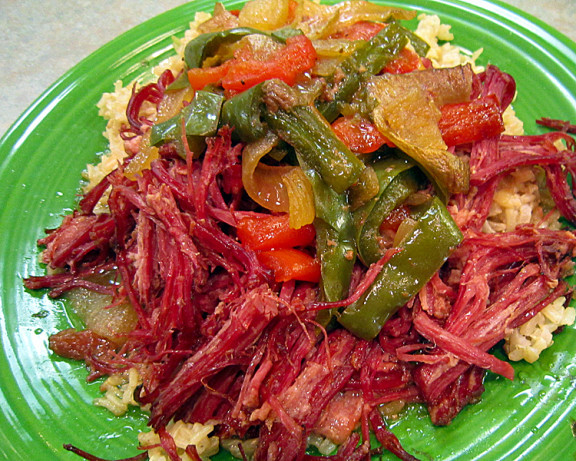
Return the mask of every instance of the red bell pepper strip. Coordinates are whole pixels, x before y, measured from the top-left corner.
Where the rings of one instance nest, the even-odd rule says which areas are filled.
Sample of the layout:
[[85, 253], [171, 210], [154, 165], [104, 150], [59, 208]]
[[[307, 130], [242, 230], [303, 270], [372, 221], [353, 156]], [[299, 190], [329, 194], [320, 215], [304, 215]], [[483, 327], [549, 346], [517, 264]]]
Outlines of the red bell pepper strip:
[[336, 39], [357, 40], [369, 40], [382, 30], [387, 24], [369, 21], [361, 21], [351, 25], [336, 33], [331, 35], [330, 38]]
[[362, 154], [373, 153], [383, 145], [386, 144], [393, 147], [392, 143], [386, 139], [370, 121], [366, 119], [358, 117], [341, 117], [332, 122], [332, 128], [338, 138], [342, 140], [347, 147], [354, 152]]
[[320, 262], [316, 259], [303, 251], [292, 248], [279, 249], [262, 251], [258, 253], [258, 258], [264, 265], [273, 270], [276, 282], [285, 282], [291, 280], [298, 280], [319, 283], [321, 276]]
[[312, 68], [316, 61], [317, 55], [311, 41], [303, 34], [287, 38], [286, 45], [268, 60], [263, 62], [255, 59], [236, 59], [232, 62], [228, 71], [222, 82], [223, 88], [230, 92], [237, 93], [250, 88], [261, 82], [274, 78], [280, 79], [289, 85], [293, 85], [300, 74]]
[[312, 224], [296, 229], [289, 227], [289, 214], [275, 215], [266, 215], [262, 215], [245, 217], [239, 220], [237, 227], [237, 235], [244, 246], [253, 250], [266, 250], [286, 248], [303, 247], [312, 245], [315, 240], [315, 229]]
[[388, 231], [396, 232], [403, 221], [410, 217], [410, 208], [406, 205], [402, 204], [390, 212], [390, 213], [382, 222], [379, 228], [381, 233]]
[[248, 52], [239, 51], [235, 57], [219, 66], [208, 68], [193, 68], [188, 71], [188, 78], [193, 88], [201, 89], [208, 84], [221, 84], [229, 96], [239, 93], [267, 80], [275, 78], [283, 81], [289, 85], [293, 85], [300, 74], [312, 68], [316, 61], [317, 55], [310, 39], [303, 35], [297, 35], [287, 39], [284, 47], [272, 55], [268, 60], [262, 61], [255, 58]]
[[193, 68], [188, 70], [188, 78], [191, 86], [195, 91], [201, 90], [206, 86], [210, 84], [220, 84], [221, 80], [227, 75], [230, 61], [218, 66], [206, 68]]
[[408, 48], [403, 48], [400, 52], [397, 57], [385, 66], [383, 70], [384, 73], [402, 74], [425, 69], [422, 58], [413, 50]]
[[439, 122], [439, 126], [444, 142], [449, 146], [465, 144], [501, 134], [504, 130], [504, 126], [500, 106], [496, 98], [489, 96], [462, 103], [448, 104], [441, 107], [441, 118]]
[[266, 266], [274, 272], [276, 282], [283, 282], [291, 280], [297, 280], [318, 283], [321, 276], [320, 261], [303, 251], [295, 248], [313, 245], [315, 241], [315, 229], [312, 224], [296, 229], [290, 227], [288, 214], [280, 215], [259, 215], [244, 217], [237, 224], [237, 235], [243, 245], [257, 252], [258, 259]]

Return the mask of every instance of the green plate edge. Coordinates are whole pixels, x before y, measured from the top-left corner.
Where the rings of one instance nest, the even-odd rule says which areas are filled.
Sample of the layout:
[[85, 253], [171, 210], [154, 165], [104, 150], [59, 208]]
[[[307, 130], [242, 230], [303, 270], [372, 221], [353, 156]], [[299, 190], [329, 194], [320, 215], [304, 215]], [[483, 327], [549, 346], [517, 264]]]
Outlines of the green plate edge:
[[[136, 454], [136, 433], [147, 425], [145, 416], [134, 410], [119, 419], [91, 403], [99, 394], [99, 382], [87, 384], [84, 365], [52, 357], [47, 347], [49, 335], [73, 323], [62, 302], [48, 299], [44, 293], [28, 293], [21, 284], [24, 277], [41, 273], [36, 242], [46, 228], [58, 226], [62, 216], [75, 207], [79, 180], [86, 163], [96, 161], [97, 153], [105, 150], [104, 125], [95, 106], [103, 92], [112, 91], [114, 81], [120, 79], [126, 83], [150, 72], [151, 67], [170, 54], [171, 35], [181, 35], [196, 11], [211, 11], [213, 1], [197, 0], [153, 18], [111, 41], [63, 75], [17, 120], [0, 141], [0, 192], [3, 203], [0, 213], [0, 263], [1, 267], [0, 328], [0, 458], [17, 461], [31, 459], [70, 460], [79, 458], [63, 450], [62, 445], [67, 442], [104, 458], [116, 459]], [[556, 337], [554, 347], [544, 352], [538, 365], [514, 364], [516, 379], [514, 383], [490, 374], [486, 380], [486, 392], [481, 403], [467, 407], [449, 427], [433, 428], [421, 406], [411, 407], [403, 418], [389, 423], [408, 451], [424, 460], [575, 459], [576, 445], [571, 426], [576, 419], [576, 331], [572, 326]], [[451, 24], [457, 45], [470, 49], [485, 48], [479, 63], [493, 63], [516, 78], [519, 95], [514, 105], [528, 133], [542, 132], [533, 121], [542, 116], [576, 120], [576, 44], [539, 20], [498, 1], [415, 0], [406, 2], [390, 1], [380, 2], [440, 15], [444, 23]], [[241, 1], [224, 1], [229, 8], [241, 7]], [[213, 459], [228, 459], [223, 454]]]

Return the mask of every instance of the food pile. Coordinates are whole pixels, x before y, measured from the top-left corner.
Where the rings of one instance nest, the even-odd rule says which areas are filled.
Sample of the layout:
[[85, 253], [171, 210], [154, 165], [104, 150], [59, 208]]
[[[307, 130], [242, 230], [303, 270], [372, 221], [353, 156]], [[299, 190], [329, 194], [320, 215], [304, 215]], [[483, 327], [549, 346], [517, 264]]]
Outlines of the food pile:
[[[217, 3], [213, 15], [196, 21], [184, 40], [177, 42], [178, 55], [159, 67], [157, 81], [132, 84], [102, 98], [101, 111], [109, 120], [110, 155], [87, 170], [89, 183], [75, 211], [39, 242], [48, 274], [25, 279], [28, 289], [48, 289], [51, 297], [66, 296], [87, 325], [83, 330], [68, 329], [51, 336], [50, 347], [58, 355], [87, 362], [91, 380], [108, 375], [102, 387], [107, 394], [96, 402], [121, 415], [130, 404], [149, 410], [151, 431], [140, 435], [141, 459], [203, 460], [224, 448], [240, 459], [269, 460], [363, 460], [386, 450], [405, 460], [415, 459], [386, 426], [386, 418], [398, 417], [407, 404], [424, 403], [434, 425], [449, 425], [464, 407], [480, 400], [487, 372], [514, 379], [513, 366], [490, 353], [502, 341], [512, 360], [536, 360], [557, 329], [574, 321], [574, 309], [567, 307], [573, 290], [564, 279], [573, 272], [576, 236], [560, 224], [576, 221], [576, 201], [566, 176], [574, 173], [574, 141], [563, 129], [536, 136], [508, 134], [519, 123], [510, 107], [516, 92], [514, 78], [493, 65], [481, 69], [457, 50], [455, 64], [441, 68], [443, 52], [436, 39], [449, 39], [449, 30], [427, 17], [415, 33], [402, 25], [417, 13], [356, 0], [328, 6], [305, 0], [251, 0], [240, 11], [229, 11]], [[67, 448], [89, 459], [98, 459], [73, 446]], [[436, 30], [432, 38], [424, 39], [427, 26]]]

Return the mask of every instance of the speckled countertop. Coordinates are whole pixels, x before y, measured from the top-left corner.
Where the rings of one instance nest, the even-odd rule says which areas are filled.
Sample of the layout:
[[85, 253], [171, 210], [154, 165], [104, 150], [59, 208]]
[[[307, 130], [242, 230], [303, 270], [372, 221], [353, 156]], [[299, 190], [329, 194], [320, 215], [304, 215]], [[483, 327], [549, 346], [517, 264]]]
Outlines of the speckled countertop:
[[[185, 0], [100, 0], [96, 1], [82, 0], [0, 0], [0, 36], [2, 43], [0, 50], [0, 99], [2, 106], [0, 113], [0, 134], [4, 133], [33, 101], [61, 75], [89, 54], [123, 32], [148, 19], [185, 2]], [[507, 0], [509, 4], [535, 16], [554, 27], [576, 42], [576, 0]]]

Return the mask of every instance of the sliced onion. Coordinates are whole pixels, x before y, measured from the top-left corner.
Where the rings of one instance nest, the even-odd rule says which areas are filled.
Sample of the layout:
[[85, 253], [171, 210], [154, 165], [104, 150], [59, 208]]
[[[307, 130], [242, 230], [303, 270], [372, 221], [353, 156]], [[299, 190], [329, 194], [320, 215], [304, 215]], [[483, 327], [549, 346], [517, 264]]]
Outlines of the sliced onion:
[[291, 227], [298, 228], [313, 221], [315, 215], [313, 201], [312, 188], [300, 167], [296, 166], [272, 166], [261, 163], [260, 160], [278, 144], [278, 138], [272, 134], [250, 144], [243, 149], [242, 158], [242, 177], [244, 188], [249, 196], [262, 207], [275, 212], [290, 212]]
[[185, 102], [189, 103], [194, 97], [194, 91], [191, 87], [187, 87], [178, 90], [166, 91], [162, 100], [158, 105], [158, 108], [155, 123], [159, 123], [167, 120], [177, 115], [183, 108]]
[[334, 33], [343, 27], [364, 21], [387, 22], [391, 19], [402, 20], [411, 20], [416, 16], [416, 12], [412, 10], [375, 4], [373, 3], [361, 0], [354, 1], [346, 1], [337, 5], [338, 9], [338, 21], [335, 25]]
[[417, 162], [430, 177], [438, 188], [438, 192], [446, 197], [454, 193], [466, 192], [469, 187], [469, 166], [465, 160], [449, 151], [443, 140], [438, 124], [441, 116], [439, 105], [455, 102], [463, 102], [468, 100], [473, 88], [473, 76], [469, 66], [459, 66], [455, 68], [427, 70], [398, 75], [388, 74], [372, 77], [368, 84], [368, 96], [378, 102], [372, 114], [372, 120], [382, 135]]
[[126, 166], [124, 170], [124, 175], [130, 180], [136, 180], [136, 176], [141, 175], [143, 170], [150, 169], [151, 163], [160, 157], [158, 147], [150, 146], [149, 139], [149, 130], [143, 137], [141, 142], [139, 151], [130, 161]]
[[244, 5], [239, 15], [239, 25], [242, 27], [252, 27], [261, 30], [270, 31], [286, 26], [290, 11], [290, 0], [251, 0]]
[[364, 42], [356, 40], [356, 41], [341, 39], [327, 39], [323, 40], [314, 40], [312, 43], [319, 57], [336, 58], [343, 58], [350, 55], [360, 47]]
[[294, 168], [289, 166], [285, 167], [274, 167], [263, 164], [260, 164], [260, 160], [277, 145], [278, 139], [276, 136], [270, 135], [245, 146], [242, 153], [242, 179], [244, 187], [249, 196], [257, 203], [267, 209], [279, 212], [289, 212], [289, 206], [287, 191], [281, 179], [282, 175]]
[[282, 180], [287, 190], [289, 198], [289, 205], [290, 227], [297, 229], [305, 225], [312, 223], [315, 217], [315, 210], [312, 186], [304, 173], [300, 167], [296, 167], [282, 176]]
[[387, 22], [392, 19], [401, 20], [409, 20], [415, 17], [415, 11], [392, 7], [377, 5], [363, 0], [345, 1], [335, 5], [322, 5], [310, 0], [303, 0], [298, 3], [295, 12], [295, 20], [292, 26], [301, 30], [312, 39], [324, 38], [346, 27], [358, 22], [367, 21]]
[[417, 221], [409, 217], [401, 222], [399, 226], [395, 235], [393, 243], [393, 247], [397, 248], [401, 246], [407, 236], [412, 234], [417, 225]]
[[[76, 288], [67, 292], [66, 297], [69, 301], [73, 310], [84, 323], [86, 327], [95, 333], [117, 344], [122, 344], [126, 339], [125, 335], [134, 329], [137, 323], [137, 315], [131, 305], [127, 303], [111, 306], [114, 300], [112, 296], [95, 292], [82, 288]], [[115, 276], [113, 272], [94, 278], [92, 281], [103, 284], [112, 284]]]

